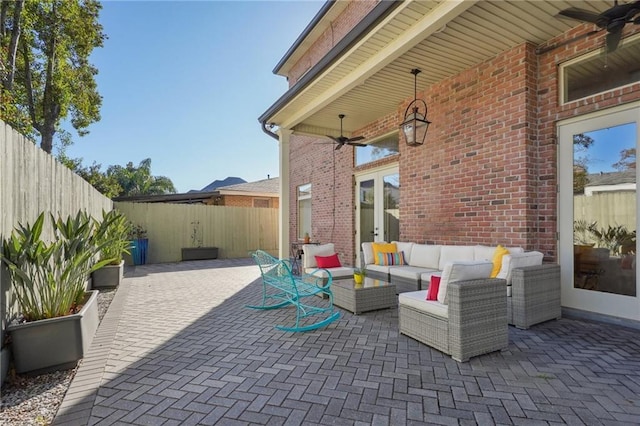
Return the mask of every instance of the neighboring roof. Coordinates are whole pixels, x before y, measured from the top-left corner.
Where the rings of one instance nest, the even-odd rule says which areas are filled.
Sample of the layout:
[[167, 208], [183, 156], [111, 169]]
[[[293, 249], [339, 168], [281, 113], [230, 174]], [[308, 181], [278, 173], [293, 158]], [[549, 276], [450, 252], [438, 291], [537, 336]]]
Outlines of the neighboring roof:
[[218, 192], [222, 195], [237, 193], [241, 195], [264, 195], [279, 196], [279, 185], [280, 181], [279, 176], [258, 181], [238, 184], [218, 188]]
[[201, 203], [214, 197], [226, 195], [263, 196], [274, 197], [279, 196], [279, 178], [275, 177], [254, 182], [246, 182], [238, 178], [227, 178], [225, 181], [229, 179], [238, 179], [244, 182], [219, 188], [213, 191], [196, 191], [178, 194], [150, 195], [135, 196], [115, 197], [112, 201], [123, 202], [156, 203], [171, 203], [194, 204]]
[[238, 177], [228, 177], [222, 180], [216, 180], [211, 183], [200, 190], [200, 192], [206, 192], [213, 191], [221, 187], [226, 186], [244, 183], [247, 181]]
[[636, 173], [635, 169], [618, 172], [612, 172], [592, 174], [587, 175], [588, 185], [586, 186], [592, 186], [615, 185], [629, 183], [636, 183]]

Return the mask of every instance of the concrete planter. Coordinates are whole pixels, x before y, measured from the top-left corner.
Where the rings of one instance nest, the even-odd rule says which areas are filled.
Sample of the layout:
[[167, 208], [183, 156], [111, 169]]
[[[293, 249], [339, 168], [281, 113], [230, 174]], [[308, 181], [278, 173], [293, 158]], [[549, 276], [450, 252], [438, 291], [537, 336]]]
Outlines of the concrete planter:
[[124, 261], [123, 261], [118, 265], [107, 265], [95, 271], [91, 274], [92, 278], [92, 288], [94, 289], [111, 288], [118, 287], [123, 277]]
[[73, 368], [88, 350], [99, 324], [97, 296], [99, 292], [96, 290], [88, 292], [89, 298], [79, 313], [71, 315], [19, 324], [9, 324], [7, 329], [12, 339], [11, 345], [16, 373], [30, 372], [35, 373]]
[[217, 259], [218, 255], [218, 247], [199, 247], [195, 248], [182, 248], [182, 261], [191, 260], [196, 260]]

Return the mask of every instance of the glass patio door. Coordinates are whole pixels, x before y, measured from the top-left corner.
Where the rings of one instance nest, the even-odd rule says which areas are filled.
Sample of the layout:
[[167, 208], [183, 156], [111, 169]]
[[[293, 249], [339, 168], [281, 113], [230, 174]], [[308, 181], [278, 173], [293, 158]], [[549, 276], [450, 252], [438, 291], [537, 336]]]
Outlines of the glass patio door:
[[636, 153], [640, 138], [640, 105], [636, 104], [607, 111], [603, 111], [559, 124], [559, 226], [560, 234], [559, 257], [562, 269], [562, 304], [567, 307], [637, 320], [640, 316], [640, 300], [638, 296], [638, 269], [636, 265], [638, 212]]
[[356, 252], [358, 257], [357, 261], [360, 265], [359, 255], [362, 242], [375, 242], [399, 240], [399, 212], [400, 186], [398, 168], [394, 167], [382, 169], [356, 176]]

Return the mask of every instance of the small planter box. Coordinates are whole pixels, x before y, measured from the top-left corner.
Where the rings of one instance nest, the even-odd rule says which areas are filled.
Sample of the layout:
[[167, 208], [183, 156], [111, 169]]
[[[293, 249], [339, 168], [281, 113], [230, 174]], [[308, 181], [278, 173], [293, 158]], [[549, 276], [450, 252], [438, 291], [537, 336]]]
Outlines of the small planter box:
[[66, 369], [75, 366], [88, 350], [99, 324], [98, 305], [97, 300], [98, 290], [88, 292], [89, 296], [85, 304], [79, 313], [62, 317], [53, 318], [19, 324], [9, 324], [7, 330], [11, 335], [12, 341], [11, 345], [16, 373], [35, 372], [42, 372]]
[[217, 259], [218, 255], [218, 247], [199, 247], [195, 248], [182, 248], [182, 261], [192, 260], [196, 260]]
[[92, 273], [92, 288], [94, 289], [111, 288], [118, 287], [123, 277], [123, 272], [124, 260], [118, 265], [106, 265]]

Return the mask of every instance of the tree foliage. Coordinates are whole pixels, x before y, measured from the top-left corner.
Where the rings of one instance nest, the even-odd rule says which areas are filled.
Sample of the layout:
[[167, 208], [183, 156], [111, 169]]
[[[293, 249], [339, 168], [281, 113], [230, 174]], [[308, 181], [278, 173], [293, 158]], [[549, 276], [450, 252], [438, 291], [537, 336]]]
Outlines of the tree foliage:
[[627, 149], [623, 149], [620, 153], [620, 160], [612, 165], [612, 167], [619, 171], [631, 170], [636, 168], [636, 148], [629, 148]]
[[106, 175], [115, 179], [122, 189], [119, 195], [122, 196], [148, 195], [159, 195], [177, 192], [172, 182], [168, 177], [151, 175], [151, 159], [148, 158], [141, 161], [137, 168], [131, 162], [127, 163], [126, 168], [118, 165], [110, 166], [107, 170]]
[[101, 98], [94, 78], [98, 70], [89, 63], [89, 56], [95, 47], [101, 47], [106, 37], [98, 20], [101, 4], [96, 0], [34, 0], [16, 1], [0, 0], [0, 38], [2, 61], [2, 94], [0, 114], [2, 118], [18, 130], [30, 136], [34, 136], [34, 130], [41, 136], [41, 149], [51, 154], [54, 136], [60, 128], [61, 120], [68, 118], [80, 136], [85, 135], [90, 124], [100, 120]]

